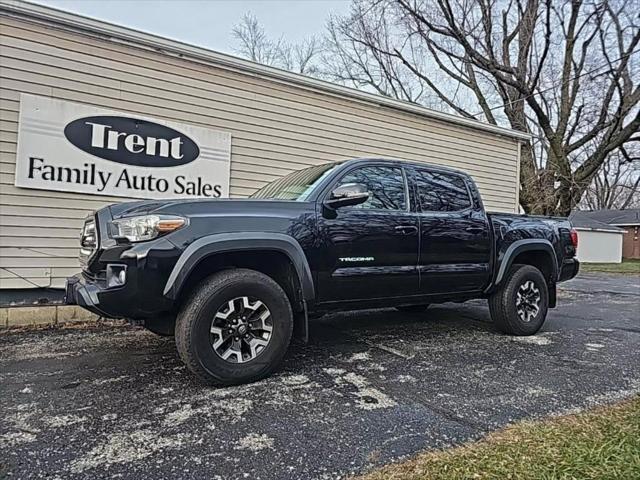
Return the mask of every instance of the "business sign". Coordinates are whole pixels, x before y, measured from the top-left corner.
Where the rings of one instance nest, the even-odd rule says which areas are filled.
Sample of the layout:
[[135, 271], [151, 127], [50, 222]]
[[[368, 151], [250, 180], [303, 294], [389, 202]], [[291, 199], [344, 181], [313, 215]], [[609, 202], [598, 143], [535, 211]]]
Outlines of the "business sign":
[[138, 198], [160, 198], [227, 197], [229, 193], [230, 153], [231, 134], [225, 132], [173, 122], [143, 117], [70, 102], [23, 94], [21, 96], [15, 182], [16, 187]]

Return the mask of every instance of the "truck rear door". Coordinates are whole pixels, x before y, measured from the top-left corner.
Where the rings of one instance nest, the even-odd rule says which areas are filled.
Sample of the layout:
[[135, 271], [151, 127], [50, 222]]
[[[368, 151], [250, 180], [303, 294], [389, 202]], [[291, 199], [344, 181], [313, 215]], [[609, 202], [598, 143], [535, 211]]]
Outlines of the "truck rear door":
[[475, 185], [467, 176], [446, 170], [440, 170], [436, 168], [416, 166], [412, 168], [411, 179], [418, 201], [419, 212], [420, 246], [418, 266], [420, 281], [420, 291], [424, 294], [438, 294], [457, 293], [482, 290], [490, 280], [491, 235], [489, 222], [478, 196], [471, 193], [475, 191]]

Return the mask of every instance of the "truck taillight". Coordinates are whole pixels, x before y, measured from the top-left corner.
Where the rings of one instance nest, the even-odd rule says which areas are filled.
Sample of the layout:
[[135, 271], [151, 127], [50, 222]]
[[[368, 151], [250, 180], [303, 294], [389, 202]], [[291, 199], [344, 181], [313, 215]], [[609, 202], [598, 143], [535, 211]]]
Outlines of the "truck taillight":
[[578, 246], [578, 232], [574, 229], [572, 228], [570, 231], [571, 242], [574, 247], [577, 248]]

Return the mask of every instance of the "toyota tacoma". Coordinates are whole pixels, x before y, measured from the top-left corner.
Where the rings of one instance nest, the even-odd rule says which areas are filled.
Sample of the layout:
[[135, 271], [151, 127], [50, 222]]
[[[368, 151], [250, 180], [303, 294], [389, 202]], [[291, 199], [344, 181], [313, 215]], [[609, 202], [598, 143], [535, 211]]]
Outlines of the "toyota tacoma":
[[575, 277], [580, 265], [575, 258], [578, 236], [566, 219], [486, 212], [474, 181], [466, 173], [442, 167], [394, 160], [358, 159], [312, 166], [273, 181], [246, 199], [153, 200], [115, 204], [99, 210], [86, 219], [81, 235], [80, 256], [83, 272], [67, 280], [66, 299], [103, 317], [130, 319], [161, 335], [174, 335], [179, 356], [193, 373], [210, 384], [227, 385], [253, 381], [266, 376], [279, 365], [294, 335], [306, 340], [308, 319], [330, 311], [394, 307], [402, 312], [419, 313], [434, 303], [487, 299], [495, 327], [510, 335], [533, 335], [541, 328], [549, 309], [556, 306], [556, 283]]

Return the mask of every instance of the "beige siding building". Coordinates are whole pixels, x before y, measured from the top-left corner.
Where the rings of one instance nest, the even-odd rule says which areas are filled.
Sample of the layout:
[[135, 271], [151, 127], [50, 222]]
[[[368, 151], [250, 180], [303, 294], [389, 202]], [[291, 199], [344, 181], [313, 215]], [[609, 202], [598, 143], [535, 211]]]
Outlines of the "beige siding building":
[[[230, 135], [230, 166], [223, 193], [235, 197], [246, 197], [266, 183], [305, 166], [354, 157], [383, 157], [422, 161], [461, 169], [473, 175], [488, 210], [518, 212], [519, 145], [529, 137], [525, 134], [425, 109], [414, 105], [334, 85], [144, 33], [31, 4], [1, 0], [0, 5], [0, 288], [64, 287], [64, 278], [79, 271], [77, 259], [79, 231], [86, 214], [110, 203], [125, 201], [126, 197], [16, 186], [16, 163], [20, 125], [21, 101], [32, 97], [66, 102], [167, 122], [213, 130]], [[44, 129], [37, 125], [24, 129], [33, 133]]]

